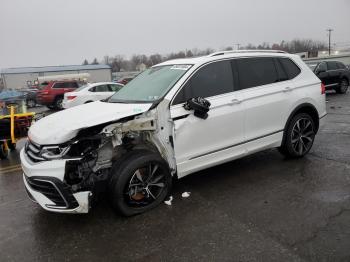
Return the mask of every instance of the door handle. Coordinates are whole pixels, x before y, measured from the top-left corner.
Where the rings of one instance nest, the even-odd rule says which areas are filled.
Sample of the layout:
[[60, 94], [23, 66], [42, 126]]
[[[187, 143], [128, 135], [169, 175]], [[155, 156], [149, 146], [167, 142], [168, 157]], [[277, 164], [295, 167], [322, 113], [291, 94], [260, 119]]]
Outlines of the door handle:
[[234, 105], [242, 103], [242, 100], [236, 99], [232, 99], [230, 105]]
[[291, 92], [292, 90], [292, 88], [290, 87], [285, 87], [283, 91], [284, 92]]

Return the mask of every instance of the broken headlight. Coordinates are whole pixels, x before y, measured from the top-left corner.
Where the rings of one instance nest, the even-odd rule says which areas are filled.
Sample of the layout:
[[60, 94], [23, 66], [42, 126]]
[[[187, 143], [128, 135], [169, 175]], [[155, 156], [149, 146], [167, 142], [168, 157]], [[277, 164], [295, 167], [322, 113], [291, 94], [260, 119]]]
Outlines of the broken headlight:
[[44, 159], [50, 160], [59, 159], [66, 155], [70, 148], [70, 145], [66, 146], [45, 146], [42, 148], [40, 153], [41, 157], [46, 158]]

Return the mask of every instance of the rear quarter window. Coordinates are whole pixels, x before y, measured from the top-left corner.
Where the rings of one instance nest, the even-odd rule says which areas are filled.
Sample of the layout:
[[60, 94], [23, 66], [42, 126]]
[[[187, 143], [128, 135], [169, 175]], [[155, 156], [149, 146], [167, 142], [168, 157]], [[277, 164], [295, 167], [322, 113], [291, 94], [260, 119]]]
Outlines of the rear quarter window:
[[301, 71], [300, 69], [291, 59], [287, 58], [278, 58], [279, 61], [282, 65], [287, 74], [289, 79], [293, 79], [294, 78], [298, 75], [299, 75]]

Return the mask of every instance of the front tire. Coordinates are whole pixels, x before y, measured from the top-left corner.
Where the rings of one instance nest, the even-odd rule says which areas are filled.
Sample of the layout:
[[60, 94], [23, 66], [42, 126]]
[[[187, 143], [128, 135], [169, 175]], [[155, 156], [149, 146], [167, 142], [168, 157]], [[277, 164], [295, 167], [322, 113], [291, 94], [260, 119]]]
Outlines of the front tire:
[[293, 117], [289, 123], [287, 128], [285, 131], [285, 137], [284, 141], [282, 145], [279, 149], [280, 153], [288, 157], [294, 158], [298, 158], [302, 157], [307, 154], [310, 150], [313, 144], [316, 133], [315, 123], [310, 115], [305, 113], [300, 113]]
[[139, 150], [137, 151], [133, 151], [124, 156], [122, 160], [114, 164], [111, 173], [112, 176], [110, 184], [110, 196], [113, 208], [118, 212], [125, 216], [130, 216], [140, 214], [150, 210], [162, 203], [168, 195], [171, 189], [172, 183], [172, 179], [168, 165], [159, 154], [143, 150]]

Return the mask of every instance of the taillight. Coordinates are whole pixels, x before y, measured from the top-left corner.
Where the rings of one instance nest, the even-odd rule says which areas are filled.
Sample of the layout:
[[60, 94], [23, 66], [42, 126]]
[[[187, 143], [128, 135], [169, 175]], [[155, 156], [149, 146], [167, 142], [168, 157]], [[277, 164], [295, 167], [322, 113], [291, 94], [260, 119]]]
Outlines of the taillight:
[[42, 91], [40, 92], [42, 95], [46, 95], [50, 93], [47, 91]]
[[324, 84], [322, 82], [321, 84], [321, 94], [325, 94], [326, 89]]
[[72, 100], [76, 98], [76, 96], [67, 96], [67, 100]]

